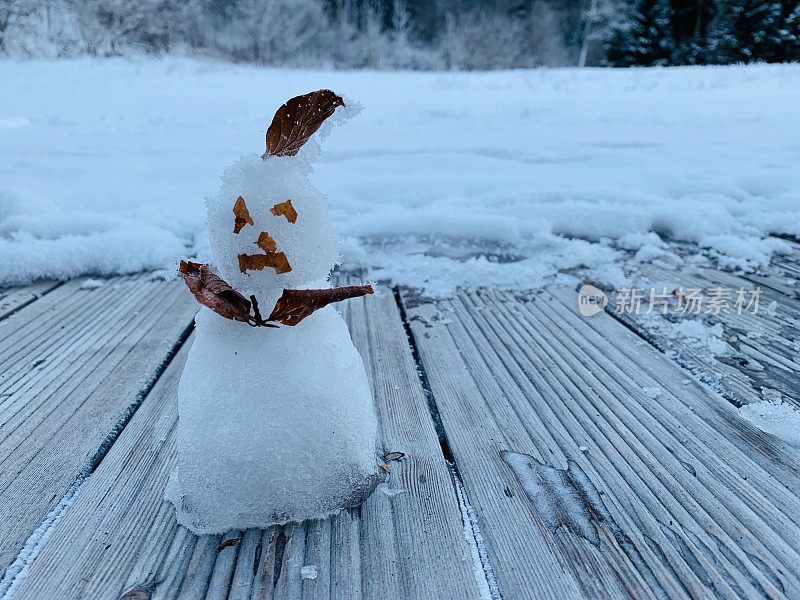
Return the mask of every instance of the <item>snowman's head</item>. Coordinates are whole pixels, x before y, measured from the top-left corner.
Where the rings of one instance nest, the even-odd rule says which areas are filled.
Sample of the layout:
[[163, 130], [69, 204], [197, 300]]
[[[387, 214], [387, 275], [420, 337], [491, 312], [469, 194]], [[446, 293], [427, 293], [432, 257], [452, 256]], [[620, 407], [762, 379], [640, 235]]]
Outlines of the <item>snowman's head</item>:
[[219, 193], [207, 201], [209, 234], [216, 267], [225, 280], [247, 296], [253, 294], [267, 301], [285, 288], [297, 288], [326, 278], [339, 259], [337, 236], [329, 219], [326, 199], [309, 181], [309, 164], [301, 157], [275, 157], [265, 161], [255, 154], [243, 157], [224, 171]]
[[236, 289], [248, 296], [253, 294], [266, 302], [278, 297], [283, 289], [301, 287], [326, 279], [339, 258], [337, 236], [329, 220], [326, 199], [309, 181], [311, 167], [308, 156], [298, 155], [299, 150], [337, 108], [344, 106], [342, 98], [329, 90], [319, 90], [290, 100], [279, 108], [267, 132], [267, 150], [262, 156], [246, 155], [224, 171], [219, 192], [207, 201], [209, 234], [216, 267], [224, 278]]

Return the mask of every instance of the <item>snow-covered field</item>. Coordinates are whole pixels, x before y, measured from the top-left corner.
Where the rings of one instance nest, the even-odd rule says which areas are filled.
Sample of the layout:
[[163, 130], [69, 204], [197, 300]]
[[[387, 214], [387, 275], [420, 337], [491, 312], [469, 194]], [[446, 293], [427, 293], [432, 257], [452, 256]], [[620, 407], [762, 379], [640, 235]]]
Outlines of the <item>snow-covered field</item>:
[[332, 215], [343, 237], [344, 263], [373, 268], [371, 276], [424, 287], [432, 294], [446, 294], [457, 285], [540, 286], [561, 271], [584, 265], [610, 284], [622, 282], [615, 240], [648, 256], [658, 254], [656, 236], [695, 242], [721, 255], [728, 266], [763, 264], [782, 244], [762, 239], [768, 233], [800, 234], [800, 65], [626, 70], [541, 70], [476, 74], [289, 71], [174, 58], [161, 60], [121, 61], [0, 62], [0, 284], [22, 283], [37, 277], [119, 273], [172, 267], [180, 256], [206, 255], [204, 196], [216, 193], [222, 168], [243, 154], [263, 151], [263, 135], [276, 108], [289, 96], [326, 86], [364, 104], [363, 114], [331, 133], [312, 180], [329, 197]]

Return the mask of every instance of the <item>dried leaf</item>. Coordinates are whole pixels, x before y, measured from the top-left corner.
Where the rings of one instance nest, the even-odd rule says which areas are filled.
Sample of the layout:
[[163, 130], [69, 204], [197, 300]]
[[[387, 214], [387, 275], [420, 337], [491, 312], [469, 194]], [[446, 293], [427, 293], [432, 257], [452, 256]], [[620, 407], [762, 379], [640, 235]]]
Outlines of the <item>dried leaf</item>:
[[181, 260], [179, 268], [179, 272], [187, 286], [199, 302], [223, 317], [238, 321], [248, 322], [250, 318], [251, 302], [211, 271], [208, 265]]
[[216, 548], [217, 552], [219, 552], [227, 547], [236, 545], [242, 541], [242, 537], [234, 537], [225, 540], [219, 543]]
[[237, 235], [246, 224], [254, 225], [254, 222], [250, 214], [243, 197], [239, 196], [235, 202], [233, 208], [233, 212], [235, 216], [234, 233]]
[[348, 286], [336, 288], [316, 289], [285, 289], [276, 304], [267, 320], [279, 322], [284, 325], [294, 326], [317, 310], [332, 303], [373, 293], [372, 285], [360, 285], [358, 286]]
[[266, 232], [262, 231], [259, 236], [255, 244], [267, 253], [274, 253], [276, 250], [276, 243], [274, 239]]
[[330, 90], [325, 89], [292, 98], [277, 110], [266, 135], [266, 151], [262, 158], [266, 160], [269, 156], [295, 156], [299, 150], [318, 129], [326, 119], [330, 117], [338, 106], [345, 106], [342, 98]]
[[240, 271], [245, 274], [247, 270], [262, 270], [267, 267], [273, 268], [277, 274], [283, 274], [291, 271], [292, 269], [286, 256], [283, 252], [271, 252], [263, 254], [239, 254], [238, 259]]
[[285, 216], [288, 221], [293, 224], [296, 222], [298, 214], [294, 208], [290, 198], [285, 201], [274, 205], [270, 210], [273, 215], [277, 216], [281, 215]]

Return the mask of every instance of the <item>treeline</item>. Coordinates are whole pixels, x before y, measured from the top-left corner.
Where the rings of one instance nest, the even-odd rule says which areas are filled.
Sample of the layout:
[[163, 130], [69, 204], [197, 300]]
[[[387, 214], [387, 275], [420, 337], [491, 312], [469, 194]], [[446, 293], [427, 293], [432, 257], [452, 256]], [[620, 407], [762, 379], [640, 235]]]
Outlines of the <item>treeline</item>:
[[616, 17], [611, 19], [603, 36], [603, 63], [618, 66], [643, 65], [723, 64], [758, 61], [771, 62], [800, 61], [800, 0], [760, 1], [746, 0], [636, 0], [619, 6]]
[[231, 0], [0, 0], [0, 55], [27, 57], [115, 56], [137, 54], [194, 53], [235, 61], [274, 65], [338, 68], [417, 69], [484, 69], [579, 65], [636, 66], [800, 60], [800, 0], [757, 2], [750, 0]]

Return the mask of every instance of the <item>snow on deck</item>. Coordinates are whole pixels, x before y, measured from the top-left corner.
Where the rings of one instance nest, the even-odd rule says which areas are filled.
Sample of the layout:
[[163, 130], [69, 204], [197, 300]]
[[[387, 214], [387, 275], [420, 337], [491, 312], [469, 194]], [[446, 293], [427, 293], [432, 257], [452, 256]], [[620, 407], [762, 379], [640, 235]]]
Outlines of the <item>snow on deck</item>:
[[331, 212], [343, 236], [345, 264], [370, 268], [373, 277], [425, 288], [428, 295], [448, 295], [457, 285], [537, 288], [576, 266], [589, 268], [594, 278], [617, 286], [624, 282], [619, 245], [636, 244], [642, 261], [650, 261], [665, 239], [690, 241], [723, 258], [729, 267], [761, 267], [787, 247], [767, 234], [800, 234], [800, 172], [797, 168], [800, 82], [800, 64], [627, 70], [565, 69], [479, 73], [327, 72], [267, 69], [200, 60], [167, 58], [130, 60], [0, 61], [0, 119], [2, 187], [0, 191], [0, 284], [91, 274], [107, 275], [166, 267], [188, 251], [207, 257], [203, 197], [216, 194], [222, 169], [243, 154], [263, 152], [264, 131], [276, 107], [291, 95], [327, 86], [364, 105], [363, 115], [331, 133], [313, 182], [330, 197]]

